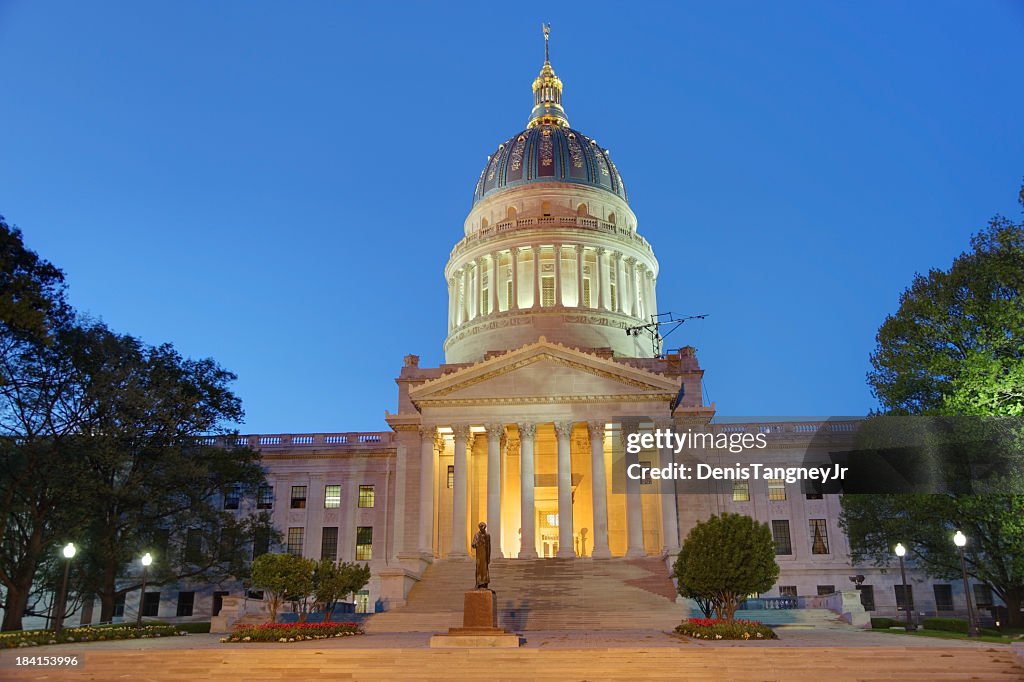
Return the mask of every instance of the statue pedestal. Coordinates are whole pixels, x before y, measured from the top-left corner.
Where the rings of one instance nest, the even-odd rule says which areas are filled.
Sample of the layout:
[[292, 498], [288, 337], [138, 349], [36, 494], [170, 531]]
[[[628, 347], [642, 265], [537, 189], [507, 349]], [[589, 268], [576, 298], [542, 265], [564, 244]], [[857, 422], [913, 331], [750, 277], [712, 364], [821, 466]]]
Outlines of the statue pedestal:
[[429, 647], [436, 648], [478, 648], [519, 647], [519, 636], [497, 627], [497, 601], [495, 593], [488, 589], [476, 589], [465, 593], [463, 627], [459, 628], [450, 628], [447, 634], [432, 635]]

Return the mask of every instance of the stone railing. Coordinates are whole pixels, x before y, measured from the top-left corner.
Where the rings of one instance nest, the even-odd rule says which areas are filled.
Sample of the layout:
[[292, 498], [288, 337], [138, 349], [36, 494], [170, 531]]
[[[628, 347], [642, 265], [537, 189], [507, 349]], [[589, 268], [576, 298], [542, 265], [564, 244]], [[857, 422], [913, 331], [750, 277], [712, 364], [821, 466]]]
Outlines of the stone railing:
[[706, 428], [713, 433], [754, 433], [808, 435], [822, 433], [855, 433], [859, 427], [860, 421], [792, 422], [750, 423], [711, 423]]
[[769, 610], [798, 609], [799, 605], [797, 597], [761, 597], [757, 598], [749, 598], [740, 607], [741, 610], [758, 610], [762, 609]]
[[[493, 238], [506, 236], [512, 232], [520, 230], [535, 230], [555, 226], [575, 227], [598, 232], [616, 237], [648, 252], [653, 253], [650, 244], [641, 236], [632, 230], [599, 219], [573, 216], [551, 216], [553, 217], [526, 218], [503, 221], [479, 230], [459, 241], [452, 249], [449, 259], [454, 259], [463, 252]], [[567, 243], [571, 243], [571, 239], [567, 238]]]
[[202, 440], [207, 444], [228, 444], [262, 450], [278, 448], [317, 447], [348, 445], [388, 445], [393, 443], [394, 432], [357, 432], [306, 434], [264, 434], [242, 435], [235, 437], [208, 437]]

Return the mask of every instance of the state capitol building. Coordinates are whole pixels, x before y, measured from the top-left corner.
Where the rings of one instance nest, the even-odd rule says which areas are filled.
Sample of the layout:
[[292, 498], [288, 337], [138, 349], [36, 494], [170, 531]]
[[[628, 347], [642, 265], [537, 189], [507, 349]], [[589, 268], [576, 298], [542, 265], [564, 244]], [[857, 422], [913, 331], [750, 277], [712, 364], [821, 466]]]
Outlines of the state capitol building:
[[[469, 540], [482, 520], [493, 537], [492, 587], [498, 594], [502, 622], [521, 628], [558, 626], [559, 615], [594, 628], [613, 613], [619, 627], [631, 617], [672, 625], [690, 613], [691, 603], [675, 596], [670, 571], [682, 540], [697, 522], [719, 512], [742, 512], [770, 525], [781, 571], [776, 587], [759, 597], [769, 603], [846, 612], [854, 588], [869, 615], [893, 615], [903, 602], [898, 569], [851, 565], [848, 542], [839, 524], [840, 495], [807, 493], [800, 485], [779, 480], [738, 481], [715, 493], [666, 492], [646, 495], [647, 480], [614, 485], [613, 455], [626, 419], [646, 430], [700, 426], [715, 433], [770, 433], [765, 461], [815, 449], [841, 449], [853, 439], [857, 421], [715, 423], [716, 404], [704, 405], [700, 364], [694, 347], [662, 353], [647, 335], [625, 332], [656, 320], [660, 268], [681, 266], [656, 258], [657, 227], [645, 231], [630, 206], [627, 188], [607, 149], [571, 124], [563, 103], [563, 84], [548, 58], [545, 41], [545, 60], [532, 86], [533, 104], [524, 128], [499, 142], [476, 180], [472, 203], [443, 270], [449, 301], [443, 365], [424, 368], [416, 355], [406, 355], [397, 378], [397, 394], [386, 432], [249, 435], [239, 441], [261, 451], [269, 485], [252, 497], [225, 499], [225, 507], [243, 514], [270, 510], [283, 546], [254, 549], [369, 563], [373, 578], [355, 599], [357, 611], [373, 613], [367, 629], [439, 629], [461, 622], [462, 591], [473, 588]], [[261, 602], [241, 585], [182, 585], [147, 596], [143, 615], [157, 617], [239, 622], [259, 609]], [[910, 595], [915, 611], [947, 615], [965, 610], [962, 589], [912, 572]], [[672, 453], [647, 448], [637, 456], [642, 463], [668, 464]], [[572, 587], [547, 588], [560, 576], [572, 577]]]

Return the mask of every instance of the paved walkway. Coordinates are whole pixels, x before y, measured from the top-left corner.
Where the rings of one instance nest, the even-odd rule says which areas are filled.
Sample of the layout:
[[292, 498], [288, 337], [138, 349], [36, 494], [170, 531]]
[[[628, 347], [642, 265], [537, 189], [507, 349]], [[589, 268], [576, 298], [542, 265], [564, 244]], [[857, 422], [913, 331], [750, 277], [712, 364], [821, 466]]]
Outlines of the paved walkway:
[[[287, 644], [220, 644], [218, 635], [191, 635], [184, 637], [53, 646], [0, 652], [0, 680], [155, 680], [177, 682], [200, 680], [307, 680], [322, 679], [397, 682], [417, 680], [464, 681], [539, 680], [557, 682], [612, 680], [741, 680], [749, 682], [764, 680], [925, 680], [933, 682], [948, 680], [1024, 680], [1024, 668], [1009, 646], [954, 640], [942, 640], [849, 630], [845, 632], [779, 628], [780, 640], [761, 643], [686, 640], [659, 631], [533, 631], [519, 650], [430, 650], [426, 633], [382, 634]], [[27, 654], [61, 656], [76, 654], [85, 662], [78, 670], [13, 667], [12, 657]]]

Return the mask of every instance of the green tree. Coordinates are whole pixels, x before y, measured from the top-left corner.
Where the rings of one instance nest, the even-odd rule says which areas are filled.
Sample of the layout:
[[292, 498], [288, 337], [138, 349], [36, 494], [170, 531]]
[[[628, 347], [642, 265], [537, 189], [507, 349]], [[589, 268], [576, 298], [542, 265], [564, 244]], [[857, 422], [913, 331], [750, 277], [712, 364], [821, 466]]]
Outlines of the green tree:
[[370, 578], [369, 565], [344, 561], [336, 563], [328, 559], [323, 559], [317, 564], [313, 577], [314, 588], [313, 593], [318, 604], [322, 605], [326, 615], [325, 619], [329, 621], [338, 602], [348, 595], [359, 591], [367, 584]]
[[[1024, 406], [1024, 225], [998, 216], [971, 240], [971, 250], [959, 255], [948, 270], [933, 269], [925, 276], [918, 274], [901, 296], [899, 308], [880, 327], [868, 382], [887, 414], [899, 415], [1021, 416]], [[1024, 593], [1024, 495], [1020, 495], [1020, 476], [1010, 475], [994, 493], [979, 495], [844, 495], [841, 522], [848, 535], [854, 560], [887, 564], [896, 541], [903, 543], [919, 565], [933, 576], [953, 578], [960, 575], [959, 561], [951, 539], [957, 528], [970, 538], [965, 553], [968, 574], [985, 583], [1008, 605], [1010, 624], [1023, 626], [1020, 610]], [[1024, 442], [1018, 427], [1011, 441]]]
[[7, 224], [0, 215], [0, 335], [5, 346], [18, 336], [41, 340], [48, 337], [54, 326], [55, 321], [63, 318], [68, 312], [64, 297], [64, 277], [60, 270], [25, 247], [20, 230]]
[[724, 513], [697, 524], [687, 535], [673, 568], [681, 596], [710, 602], [717, 617], [732, 623], [736, 610], [749, 594], [766, 591], [773, 586], [779, 574], [779, 568], [775, 560], [774, 543], [769, 526], [743, 514]]
[[268, 600], [271, 622], [275, 624], [281, 602], [303, 599], [312, 593], [314, 585], [313, 580], [314, 570], [317, 565], [315, 561], [290, 554], [267, 553], [258, 557], [253, 561], [251, 573], [253, 587], [269, 592]]

